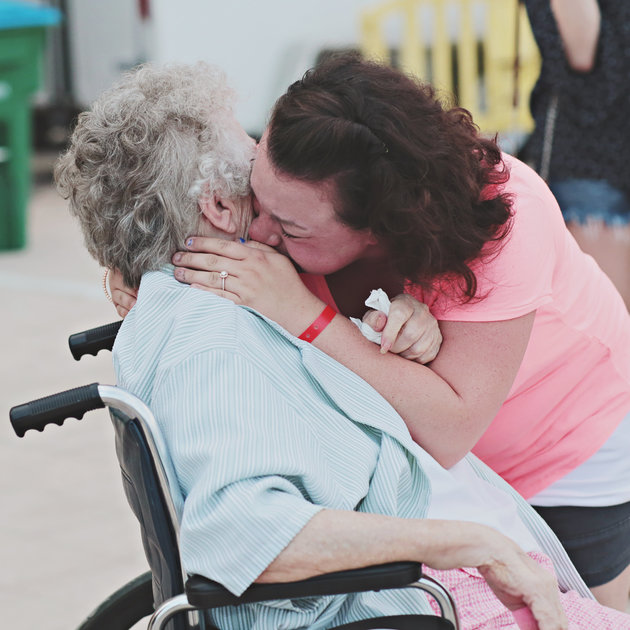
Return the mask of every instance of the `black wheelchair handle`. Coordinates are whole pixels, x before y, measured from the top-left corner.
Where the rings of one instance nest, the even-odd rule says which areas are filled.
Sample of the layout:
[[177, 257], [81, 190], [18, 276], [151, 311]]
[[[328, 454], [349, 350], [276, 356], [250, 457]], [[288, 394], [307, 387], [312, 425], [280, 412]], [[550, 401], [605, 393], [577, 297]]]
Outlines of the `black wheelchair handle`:
[[111, 350], [122, 321], [121, 320], [74, 334], [69, 337], [68, 341], [71, 353], [75, 360], [79, 361], [83, 355], [89, 354], [96, 356], [100, 350]]
[[27, 431], [33, 429], [41, 431], [49, 424], [62, 425], [66, 418], [74, 417], [80, 420], [87, 411], [106, 407], [100, 396], [98, 383], [92, 383], [28, 402], [14, 407], [10, 411], [10, 419], [13, 428], [18, 437], [23, 437]]

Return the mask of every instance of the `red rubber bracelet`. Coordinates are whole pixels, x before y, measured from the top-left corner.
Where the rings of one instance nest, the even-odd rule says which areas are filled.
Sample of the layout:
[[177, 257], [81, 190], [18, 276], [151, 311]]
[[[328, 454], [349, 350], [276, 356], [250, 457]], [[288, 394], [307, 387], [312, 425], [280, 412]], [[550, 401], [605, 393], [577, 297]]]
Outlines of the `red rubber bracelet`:
[[309, 343], [313, 341], [335, 317], [336, 312], [331, 306], [326, 306], [319, 316], [314, 321], [299, 337], [299, 339], [309, 342]]

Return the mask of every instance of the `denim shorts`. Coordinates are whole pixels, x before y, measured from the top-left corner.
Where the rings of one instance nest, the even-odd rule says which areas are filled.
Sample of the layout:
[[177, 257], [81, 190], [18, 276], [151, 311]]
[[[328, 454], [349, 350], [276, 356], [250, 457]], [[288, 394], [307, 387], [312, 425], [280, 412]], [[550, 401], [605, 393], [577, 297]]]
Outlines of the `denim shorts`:
[[549, 186], [559, 204], [566, 222], [573, 222], [584, 224], [594, 221], [600, 221], [611, 226], [627, 226], [630, 222], [630, 200], [624, 192], [612, 186], [604, 180], [577, 179], [551, 180]]
[[619, 575], [630, 563], [630, 502], [604, 507], [576, 507], [570, 506], [548, 507], [533, 507], [542, 517], [556, 534], [587, 586], [594, 587], [607, 583]]

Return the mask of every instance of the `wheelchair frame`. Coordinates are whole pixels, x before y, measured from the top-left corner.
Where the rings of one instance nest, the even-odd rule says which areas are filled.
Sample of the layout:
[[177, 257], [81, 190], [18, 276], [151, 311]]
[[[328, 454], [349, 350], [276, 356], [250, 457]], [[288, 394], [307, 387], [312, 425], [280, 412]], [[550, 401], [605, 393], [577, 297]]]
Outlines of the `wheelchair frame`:
[[[12, 407], [10, 414], [11, 424], [19, 438], [32, 429], [41, 431], [50, 423], [62, 425], [67, 417], [82, 419], [87, 411], [108, 407], [119, 440], [130, 440], [128, 430], [131, 426], [141, 454], [153, 476], [145, 485], [141, 478], [132, 480], [135, 490], [142, 494], [152, 492], [147, 499], [153, 510], [145, 521], [145, 514], [139, 514], [128, 495], [129, 503], [141, 524], [143, 541], [146, 537], [146, 522], [160, 520], [170, 534], [170, 540], [161, 541], [178, 560], [168, 563], [167, 571], [177, 593], [161, 598], [150, 582], [162, 581], [145, 547], [151, 570], [122, 587], [95, 609], [77, 630], [126, 630], [150, 613], [147, 630], [165, 630], [167, 626], [187, 630], [206, 628], [205, 616], [201, 612], [217, 607], [281, 599], [344, 594], [375, 590], [412, 588], [424, 590], [435, 599], [442, 613], [442, 618], [429, 615], [402, 615], [404, 624], [392, 628], [406, 628], [422, 620], [424, 627], [460, 629], [455, 603], [450, 594], [438, 581], [423, 575], [420, 563], [402, 562], [332, 573], [296, 582], [252, 585], [238, 598], [221, 585], [201, 576], [186, 574], [179, 559], [179, 516], [174, 497], [180, 497], [175, 474], [169, 459], [160, 455], [168, 452], [153, 413], [140, 399], [120, 387], [93, 383]], [[121, 321], [72, 335], [69, 339], [70, 350], [77, 361], [86, 354], [96, 355], [101, 349], [111, 350]], [[387, 617], [338, 626], [339, 630], [383, 627]], [[124, 479], [126, 472], [117, 443], [117, 452]], [[187, 613], [184, 620], [174, 617], [179, 613]], [[154, 601], [157, 606], [151, 615]]]

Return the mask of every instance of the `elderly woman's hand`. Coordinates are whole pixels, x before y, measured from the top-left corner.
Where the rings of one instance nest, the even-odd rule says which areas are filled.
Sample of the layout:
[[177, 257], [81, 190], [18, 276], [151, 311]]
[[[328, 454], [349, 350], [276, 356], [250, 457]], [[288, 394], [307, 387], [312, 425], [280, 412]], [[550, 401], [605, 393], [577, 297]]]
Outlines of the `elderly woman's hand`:
[[568, 624], [562, 605], [557, 579], [553, 572], [552, 565], [541, 556], [537, 560], [523, 551], [515, 542], [495, 529], [478, 523], [458, 521], [440, 521], [425, 518], [423, 525], [425, 540], [429, 541], [429, 548], [424, 554], [423, 562], [428, 566], [438, 570], [447, 570], [459, 567], [472, 567], [477, 569], [495, 595], [506, 608], [516, 613], [515, 618], [520, 627], [544, 630], [567, 630]]
[[545, 569], [519, 549], [515, 548], [504, 553], [497, 553], [489, 563], [476, 567], [499, 600], [513, 613], [519, 627], [530, 628], [538, 628], [542, 630], [566, 630], [569, 625], [560, 600], [557, 579], [551, 572]]
[[124, 283], [122, 275], [118, 269], [111, 269], [109, 275], [109, 284], [112, 300], [119, 316], [124, 319], [128, 313], [135, 304], [137, 296], [137, 289], [130, 288]]
[[393, 298], [387, 317], [382, 311], [370, 310], [363, 316], [363, 321], [368, 324], [377, 332], [382, 332], [381, 349], [383, 353], [388, 351], [400, 355], [405, 358], [424, 364], [431, 362], [438, 354], [442, 341], [442, 337], [438, 322], [431, 314], [427, 305], [406, 294], [401, 294]]
[[171, 258], [176, 268], [174, 274], [179, 281], [229, 299], [238, 304], [249, 306], [278, 323], [294, 335], [299, 335], [321, 311], [325, 304], [310, 292], [302, 282], [291, 260], [268, 246], [252, 241], [241, 243], [214, 238], [192, 237], [186, 241], [187, 251], [178, 252]]

